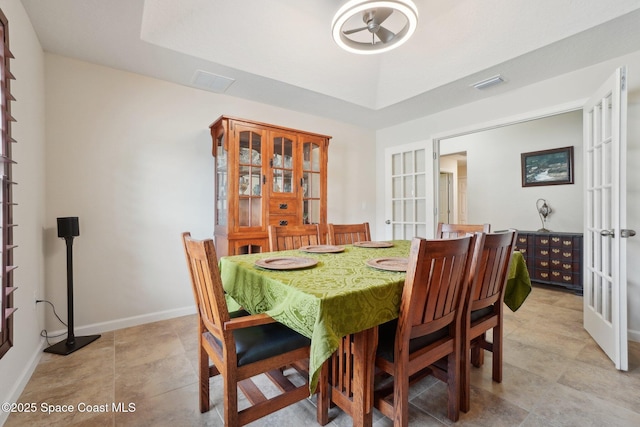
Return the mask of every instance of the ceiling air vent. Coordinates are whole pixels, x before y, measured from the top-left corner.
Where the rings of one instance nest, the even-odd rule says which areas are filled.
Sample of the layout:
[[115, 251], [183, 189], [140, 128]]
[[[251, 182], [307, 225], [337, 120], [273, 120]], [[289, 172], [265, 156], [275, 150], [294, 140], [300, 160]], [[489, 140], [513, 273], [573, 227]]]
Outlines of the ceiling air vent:
[[206, 90], [218, 93], [224, 93], [233, 82], [235, 82], [235, 79], [230, 78], [218, 75], [208, 72], [201, 70], [196, 70], [192, 78], [192, 84], [197, 87]]
[[496, 76], [491, 77], [475, 83], [471, 85], [473, 87], [477, 89], [485, 89], [487, 88], [504, 82], [504, 78], [500, 75], [496, 75]]

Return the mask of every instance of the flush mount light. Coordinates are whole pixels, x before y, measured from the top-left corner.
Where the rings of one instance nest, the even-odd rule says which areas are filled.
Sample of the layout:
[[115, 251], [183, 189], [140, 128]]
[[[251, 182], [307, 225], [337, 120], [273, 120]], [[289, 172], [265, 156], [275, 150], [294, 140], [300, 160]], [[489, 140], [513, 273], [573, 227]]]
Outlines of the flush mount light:
[[339, 9], [333, 19], [332, 26], [332, 34], [335, 41], [340, 47], [350, 52], [360, 54], [373, 54], [385, 52], [398, 47], [407, 41], [415, 31], [417, 25], [418, 15], [417, 8], [411, 0], [393, 0], [383, 1], [361, 0], [350, 0]]

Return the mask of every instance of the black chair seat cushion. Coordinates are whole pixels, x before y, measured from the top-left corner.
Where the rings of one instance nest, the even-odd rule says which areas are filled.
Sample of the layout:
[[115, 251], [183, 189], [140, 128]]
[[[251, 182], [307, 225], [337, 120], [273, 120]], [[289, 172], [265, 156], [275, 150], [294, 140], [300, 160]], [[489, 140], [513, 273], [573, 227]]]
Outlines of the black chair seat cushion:
[[471, 322], [472, 324], [476, 321], [492, 313], [493, 313], [493, 306], [491, 306], [476, 310], [471, 312]]
[[[236, 347], [238, 366], [246, 365], [304, 347], [310, 346], [310, 339], [282, 324], [276, 322], [268, 324], [239, 329], [233, 331]], [[248, 315], [243, 309], [229, 314], [233, 318]], [[215, 339], [220, 346], [222, 344], [216, 339]]]
[[[377, 356], [385, 359], [390, 362], [394, 362], [394, 351], [395, 341], [398, 319], [394, 319], [379, 326], [379, 338], [377, 352]], [[448, 327], [444, 327], [444, 328], [424, 336], [416, 338], [410, 340], [409, 347], [409, 354], [419, 349], [427, 346], [448, 335]]]

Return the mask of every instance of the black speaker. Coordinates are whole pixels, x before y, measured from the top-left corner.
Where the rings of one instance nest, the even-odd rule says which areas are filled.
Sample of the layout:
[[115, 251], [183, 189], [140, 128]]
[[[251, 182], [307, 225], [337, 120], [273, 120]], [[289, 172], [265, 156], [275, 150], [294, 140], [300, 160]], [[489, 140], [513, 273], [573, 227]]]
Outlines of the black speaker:
[[76, 337], [74, 333], [73, 271], [72, 250], [74, 237], [79, 236], [79, 224], [78, 217], [63, 217], [57, 219], [58, 233], [58, 237], [65, 239], [67, 254], [67, 312], [68, 316], [67, 321], [67, 339], [44, 349], [45, 352], [63, 355], [67, 355], [86, 346], [100, 337], [100, 335], [82, 336]]
[[71, 237], [76, 237], [80, 235], [79, 228], [79, 217], [62, 217], [57, 219], [58, 237], [62, 238]]

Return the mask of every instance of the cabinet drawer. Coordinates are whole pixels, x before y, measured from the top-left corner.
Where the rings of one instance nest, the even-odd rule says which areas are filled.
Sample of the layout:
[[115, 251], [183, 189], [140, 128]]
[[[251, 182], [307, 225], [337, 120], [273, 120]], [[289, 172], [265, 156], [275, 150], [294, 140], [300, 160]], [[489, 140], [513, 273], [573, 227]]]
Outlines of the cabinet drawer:
[[540, 247], [536, 246], [533, 250], [533, 251], [532, 255], [536, 258], [550, 259], [551, 250], [547, 247]]
[[270, 215], [269, 220], [269, 225], [281, 226], [296, 225], [303, 225], [296, 215]]
[[562, 248], [571, 250], [580, 248], [580, 243], [578, 239], [574, 237], [568, 236], [570, 237], [564, 236], [550, 236], [550, 246], [553, 247]]
[[549, 273], [551, 278], [550, 281], [571, 285], [575, 285], [580, 283], [579, 280], [580, 277], [579, 274], [571, 273], [571, 272], [551, 270]]
[[567, 262], [559, 259], [549, 259], [549, 265], [551, 269], [565, 272], [576, 273], [580, 273], [581, 266], [579, 262], [571, 261]]
[[545, 235], [536, 235], [534, 239], [535, 239], [535, 243], [536, 247], [548, 247], [550, 244], [551, 240], [551, 236], [549, 235], [543, 234]]
[[280, 199], [271, 199], [269, 202], [269, 212], [273, 215], [287, 215], [285, 214], [296, 215], [298, 212], [298, 202], [294, 199]]

